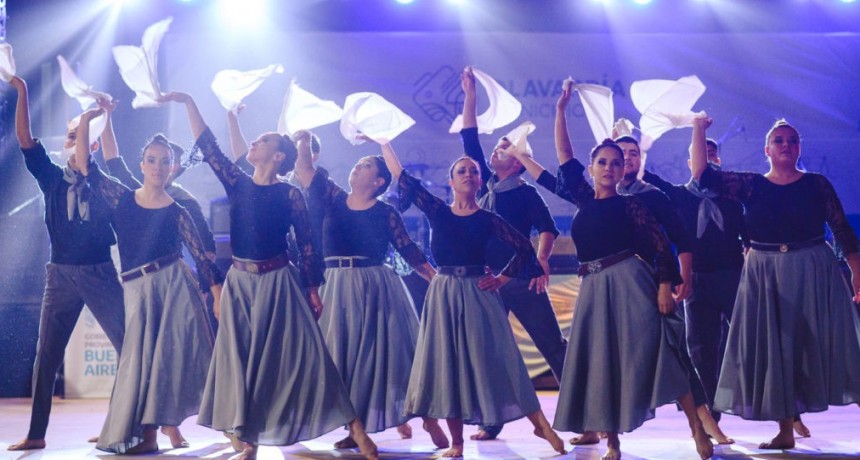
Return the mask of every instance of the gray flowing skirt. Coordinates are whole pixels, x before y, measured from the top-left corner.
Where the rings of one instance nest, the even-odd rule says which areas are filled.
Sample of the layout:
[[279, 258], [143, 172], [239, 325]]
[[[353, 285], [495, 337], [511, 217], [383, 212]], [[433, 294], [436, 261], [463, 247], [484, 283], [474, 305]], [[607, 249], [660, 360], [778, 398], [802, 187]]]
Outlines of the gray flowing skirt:
[[262, 275], [253, 274], [232, 268], [228, 271], [221, 299], [219, 329], [197, 423], [216, 430], [235, 433], [239, 438], [247, 442], [269, 445], [287, 445], [318, 437], [355, 419], [355, 414], [337, 368], [332, 361], [301, 288], [297, 283], [292, 267], [288, 266]]
[[751, 250], [744, 266], [735, 305], [713, 409], [752, 420], [781, 420], [801, 413], [824, 411], [831, 405], [844, 405], [860, 401], [860, 319], [851, 299], [850, 292], [831, 248], [825, 244], [786, 253]]
[[587, 431], [630, 432], [652, 418], [657, 407], [675, 400], [690, 391], [687, 372], [673, 343], [676, 339], [670, 322], [659, 313], [657, 302], [657, 287], [649, 266], [636, 256], [583, 279], [575, 306], [553, 427], [559, 430], [583, 433]]
[[197, 413], [199, 408], [213, 347], [213, 339], [207, 311], [197, 287], [196, 278], [186, 264], [180, 260], [154, 273], [123, 284], [125, 311], [125, 338], [107, 416], [96, 447], [101, 450], [122, 453], [141, 442], [143, 429], [161, 426], [178, 426], [188, 417]]
[[404, 403], [418, 335], [418, 318], [411, 297], [402, 281], [391, 268], [384, 266], [359, 268], [330, 268], [325, 271], [326, 283], [320, 291], [324, 307], [319, 326], [334, 363], [340, 371], [354, 408], [368, 433], [379, 432], [406, 422], [408, 418], [404, 412]]
[[480, 290], [477, 286], [477, 278], [464, 278], [440, 274], [430, 283], [422, 315], [415, 358], [408, 386], [405, 411], [409, 415], [443, 418], [462, 418], [465, 424], [497, 425], [518, 419], [541, 408], [512, 333], [505, 309], [497, 292]]

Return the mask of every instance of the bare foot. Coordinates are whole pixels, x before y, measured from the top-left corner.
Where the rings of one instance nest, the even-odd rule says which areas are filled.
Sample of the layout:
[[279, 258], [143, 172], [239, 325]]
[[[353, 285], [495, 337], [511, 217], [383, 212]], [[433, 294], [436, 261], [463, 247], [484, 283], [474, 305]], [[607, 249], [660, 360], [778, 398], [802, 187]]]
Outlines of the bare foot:
[[607, 435], [607, 450], [605, 454], [601, 457], [601, 460], [620, 460], [621, 456], [620, 446], [620, 442], [616, 433], [612, 436]]
[[159, 450], [157, 443], [154, 439], [146, 439], [138, 444], [130, 448], [124, 452], [124, 455], [135, 455], [156, 452]]
[[423, 428], [430, 436], [432, 441], [437, 448], [440, 449], [449, 447], [449, 442], [447, 437], [439, 424], [437, 419], [426, 419], [423, 424]]
[[759, 446], [760, 449], [769, 449], [780, 450], [791, 449], [795, 447], [795, 440], [790, 431], [787, 435], [780, 433], [769, 442], [761, 443]]
[[369, 460], [374, 460], [378, 459], [378, 450], [376, 445], [369, 437], [363, 429], [361, 430], [354, 430], [351, 437], [354, 441], [362, 454]]
[[176, 426], [161, 426], [161, 433], [169, 437], [171, 444], [173, 448], [186, 448], [190, 446], [188, 442], [182, 435], [178, 427]]
[[693, 436], [696, 447], [697, 452], [702, 460], [706, 460], [712, 457], [714, 448], [708, 434], [702, 429], [698, 429], [694, 431]]
[[539, 437], [547, 440], [555, 451], [562, 455], [566, 454], [563, 441], [551, 427], [550, 427], [548, 423], [538, 428], [537, 426], [534, 430], [534, 434]]
[[796, 419], [793, 423], [793, 428], [795, 432], [796, 432], [798, 436], [806, 438], [811, 436], [811, 433], [807, 426], [804, 424], [802, 420]]
[[44, 449], [46, 445], [45, 439], [26, 439], [16, 443], [8, 446], [7, 449], [9, 451], [20, 451], [25, 450]]
[[358, 445], [349, 435], [343, 439], [335, 443], [334, 446], [335, 449], [353, 449], [358, 447]]
[[478, 432], [470, 436], [471, 441], [472, 440], [481, 441], [488, 440], [492, 440], [496, 439], [496, 436], [494, 436], [486, 431], [482, 429], [479, 429]]
[[722, 445], [727, 444], [732, 444], [736, 441], [727, 437], [722, 431], [717, 421], [713, 418], [706, 404], [697, 408], [697, 415], [701, 422], [704, 430], [706, 434], [714, 439], [717, 443]]
[[90, 443], [97, 443], [99, 439], [99, 436], [93, 436], [95, 437], [88, 438], [87, 442]]
[[600, 442], [600, 438], [597, 432], [592, 431], [588, 431], [579, 436], [576, 436], [569, 441], [571, 445], [586, 445], [597, 444]]
[[404, 423], [396, 427], [396, 429], [402, 440], [403, 439], [412, 439], [412, 431], [411, 427], [408, 423]]
[[454, 443], [456, 444], [452, 444], [450, 449], [443, 453], [442, 457], [450, 458], [451, 457], [463, 457], [464, 452], [464, 448], [463, 444], [458, 444]]
[[229, 460], [255, 460], [257, 457], [257, 446], [248, 444], [240, 453], [229, 458]]
[[238, 438], [238, 437], [235, 433], [225, 432], [224, 433], [225, 436], [230, 439], [231, 445], [235, 452], [239, 453], [244, 451], [249, 445], [245, 442]]

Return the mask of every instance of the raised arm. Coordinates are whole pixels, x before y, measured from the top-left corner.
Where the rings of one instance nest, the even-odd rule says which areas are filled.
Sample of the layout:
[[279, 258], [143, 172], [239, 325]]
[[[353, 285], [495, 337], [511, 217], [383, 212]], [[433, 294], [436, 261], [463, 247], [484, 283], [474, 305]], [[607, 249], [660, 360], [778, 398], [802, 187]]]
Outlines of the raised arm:
[[486, 185], [492, 176], [492, 172], [488, 164], [479, 140], [477, 124], [476, 92], [475, 79], [474, 75], [470, 66], [465, 68], [461, 76], [461, 86], [465, 95], [462, 115], [463, 119], [463, 125], [460, 132], [465, 154], [477, 162], [481, 170], [482, 184], [480, 195], [486, 193]]
[[101, 142], [103, 155], [108, 172], [112, 176], [118, 180], [124, 185], [132, 189], [138, 188], [142, 186], [141, 182], [134, 176], [123, 159], [119, 154], [118, 146], [112, 124], [112, 113], [116, 106], [118, 101], [109, 101], [105, 99], [97, 100], [98, 107], [104, 109], [106, 118], [106, 125], [101, 137]]
[[90, 157], [90, 121], [105, 112], [103, 108], [94, 108], [86, 111], [80, 115], [79, 123], [76, 129], [75, 136], [75, 152], [74, 163], [78, 170], [85, 176], [89, 175]]
[[232, 154], [234, 161], [240, 160], [248, 151], [248, 143], [241, 129], [238, 119], [238, 114], [228, 110], [227, 114], [227, 118]]
[[572, 145], [567, 128], [566, 114], [566, 110], [572, 95], [572, 80], [567, 79], [563, 84], [562, 92], [557, 101], [554, 129], [554, 135], [557, 157], [560, 165], [565, 163], [574, 158], [574, 154]]
[[403, 170], [403, 168], [393, 148], [389, 142], [384, 144], [380, 144], [381, 152], [387, 167], [391, 173], [393, 182], [397, 182]]
[[171, 92], [164, 95], [160, 98], [160, 102], [177, 102], [185, 105], [193, 137], [197, 140], [208, 128], [208, 127], [199, 110], [193, 98], [188, 94], [180, 92]]
[[713, 121], [711, 118], [703, 117], [695, 117], [692, 122], [693, 126], [690, 154], [692, 178], [698, 182], [707, 167], [707, 156], [706, 131]]
[[293, 172], [296, 178], [304, 189], [308, 188], [312, 181], [316, 171], [313, 160], [312, 153], [312, 135], [310, 131], [304, 130], [300, 130], [293, 135], [293, 139], [296, 144], [298, 154]]
[[25, 81], [17, 76], [13, 76], [10, 85], [15, 88], [18, 94], [18, 99], [16, 105], [15, 126], [16, 134], [19, 144], [22, 149], [29, 149], [35, 146], [36, 142], [32, 135], [30, 121], [28, 94], [28, 89]]

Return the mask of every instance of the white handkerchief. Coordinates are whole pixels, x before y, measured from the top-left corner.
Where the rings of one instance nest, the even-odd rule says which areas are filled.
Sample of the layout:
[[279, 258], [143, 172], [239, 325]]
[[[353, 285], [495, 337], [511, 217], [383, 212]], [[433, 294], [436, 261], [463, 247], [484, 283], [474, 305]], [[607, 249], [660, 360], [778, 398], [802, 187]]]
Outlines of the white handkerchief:
[[535, 131], [536, 127], [532, 122], [526, 121], [519, 125], [504, 136], [512, 144], [505, 151], [506, 154], [511, 155], [515, 155], [520, 152], [531, 154], [532, 150], [527, 140], [528, 135]]
[[112, 51], [122, 77], [128, 87], [134, 91], [136, 95], [132, 103], [133, 108], [158, 107], [162, 105], [157, 99], [162, 95], [158, 82], [157, 59], [159, 46], [163, 37], [167, 32], [172, 21], [170, 17], [148, 27], [143, 35], [141, 46], [115, 46]]
[[598, 144], [611, 137], [613, 125], [614, 115], [613, 93], [609, 87], [593, 84], [580, 83], [574, 85], [584, 109], [590, 127], [596, 142]]
[[[491, 77], [487, 74], [474, 68], [472, 70], [476, 79], [486, 90], [489, 100], [489, 108], [483, 113], [477, 116], [478, 133], [488, 134], [515, 121], [520, 115], [522, 108], [521, 103]], [[462, 115], [458, 115], [449, 129], [449, 133], [458, 133], [462, 130], [463, 122]]]
[[262, 69], [258, 69], [249, 71], [240, 71], [231, 69], [219, 71], [215, 76], [211, 84], [211, 88], [222, 105], [226, 110], [235, 112], [244, 99], [246, 97], [255, 91], [265, 80], [275, 73], [283, 73], [284, 69], [280, 64], [273, 64]]
[[344, 110], [331, 100], [323, 100], [303, 89], [293, 80], [284, 98], [283, 108], [278, 121], [277, 131], [283, 135], [290, 135], [302, 129], [308, 130], [340, 120], [344, 114]]
[[0, 78], [7, 83], [11, 81], [12, 77], [16, 75], [16, 67], [13, 55], [13, 50], [11, 45], [7, 43], [0, 43]]
[[[105, 114], [102, 114], [90, 121], [89, 128], [90, 143], [94, 142], [104, 131], [107, 122], [107, 118]], [[76, 129], [80, 122], [80, 114], [67, 123], [67, 128], [70, 131]]]
[[631, 85], [630, 96], [636, 108], [642, 115], [639, 126], [642, 133], [642, 139], [648, 138], [653, 142], [670, 129], [691, 126], [691, 120], [696, 114], [691, 109], [705, 91], [706, 88], [696, 75], [681, 78], [676, 81], [666, 80], [648, 80], [635, 82]]
[[111, 101], [113, 97], [106, 93], [93, 90], [91, 86], [82, 81], [71, 68], [62, 55], [58, 55], [57, 59], [59, 63], [61, 72], [61, 83], [66, 94], [75, 99], [80, 103], [82, 110], [85, 110], [96, 102], [98, 98], [103, 98]]
[[633, 136], [633, 131], [635, 127], [632, 122], [625, 118], [620, 118], [614, 123], [613, 130], [615, 134], [613, 137], [616, 138], [624, 136]]
[[340, 129], [343, 136], [355, 146], [365, 142], [357, 136], [363, 134], [377, 143], [382, 144], [388, 143], [401, 133], [413, 125], [415, 121], [395, 106], [378, 94], [367, 92], [353, 93], [347, 97], [344, 104], [344, 113], [341, 119]]

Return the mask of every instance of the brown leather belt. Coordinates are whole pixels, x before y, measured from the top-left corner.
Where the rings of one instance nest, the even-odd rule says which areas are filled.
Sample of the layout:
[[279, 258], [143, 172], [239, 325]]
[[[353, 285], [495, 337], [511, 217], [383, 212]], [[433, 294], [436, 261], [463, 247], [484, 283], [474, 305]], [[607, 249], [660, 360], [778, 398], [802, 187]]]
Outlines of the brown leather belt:
[[159, 270], [168, 266], [180, 259], [180, 254], [173, 254], [161, 257], [157, 259], [123, 273], [120, 276], [123, 282], [127, 282], [159, 271]]
[[460, 277], [479, 277], [485, 275], [486, 271], [484, 266], [439, 266], [436, 271], [442, 274]]
[[751, 247], [759, 251], [788, 253], [787, 252], [811, 247], [825, 242], [824, 235], [810, 240], [800, 242], [784, 243], [764, 243], [751, 241]]
[[256, 261], [233, 258], [232, 263], [233, 267], [239, 270], [254, 274], [264, 274], [281, 268], [287, 266], [290, 262], [289, 256], [285, 253], [274, 258], [260, 261]]
[[634, 256], [634, 251], [626, 250], [600, 259], [580, 264], [577, 272], [580, 277], [585, 277], [591, 274], [595, 274], [611, 266], [621, 262]]

